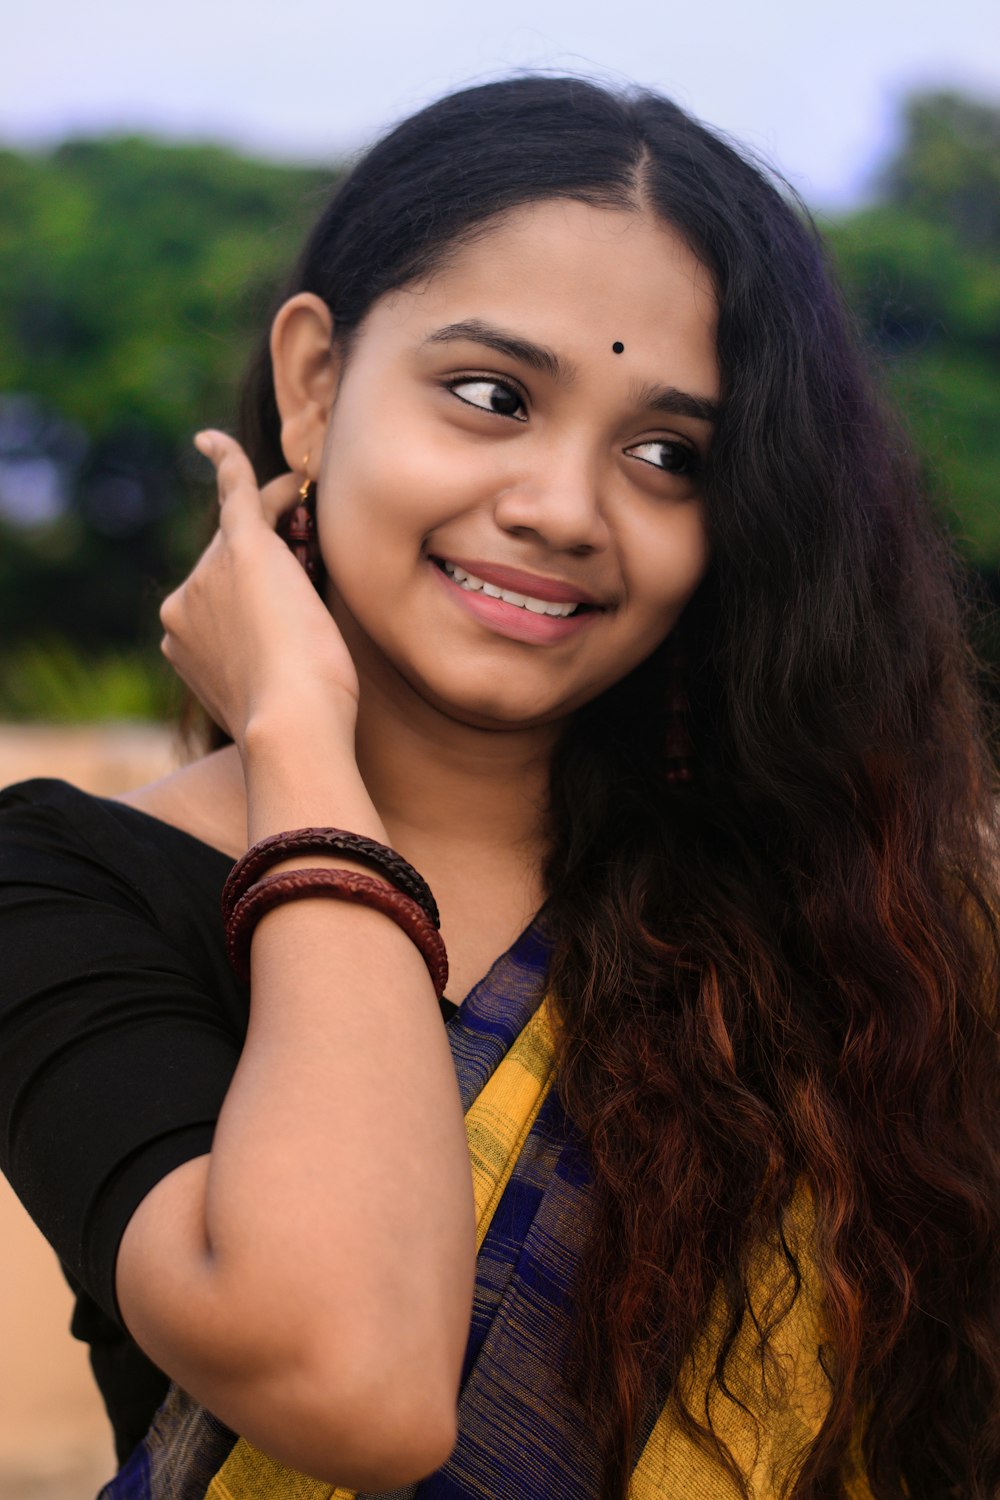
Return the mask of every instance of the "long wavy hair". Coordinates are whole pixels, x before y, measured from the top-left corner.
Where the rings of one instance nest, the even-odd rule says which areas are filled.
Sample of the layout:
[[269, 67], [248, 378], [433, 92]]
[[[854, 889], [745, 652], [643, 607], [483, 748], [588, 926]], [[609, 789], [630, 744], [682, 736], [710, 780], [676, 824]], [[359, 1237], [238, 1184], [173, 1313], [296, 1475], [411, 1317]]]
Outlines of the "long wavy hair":
[[[815, 1215], [811, 1251], [823, 1292], [830, 1405], [823, 1425], [784, 1486], [798, 1500], [842, 1495], [859, 1463], [876, 1500], [985, 1500], [1000, 1493], [1000, 1185], [993, 779], [947, 550], [928, 514], [906, 443], [880, 400], [807, 214], [769, 173], [665, 99], [647, 92], [618, 93], [579, 79], [529, 76], [461, 91], [409, 118], [364, 156], [331, 198], [283, 295], [312, 290], [331, 306], [345, 355], [378, 297], [430, 273], [507, 209], [556, 196], [653, 213], [680, 233], [713, 275], [720, 306], [718, 345], [726, 401], [704, 478], [713, 564], [676, 630], [685, 648], [696, 775], [688, 785], [664, 779], [666, 648], [577, 714], [562, 736], [551, 772], [552, 842], [546, 872], [560, 1099], [590, 1153], [595, 1214], [576, 1289], [575, 1334], [565, 1377], [598, 1441], [602, 1500], [624, 1500], [649, 1393], [675, 1383], [713, 1297], [723, 1297], [724, 1329], [712, 1379], [723, 1390], [747, 1319], [763, 1355], [778, 1323], [752, 1307], [753, 1246], [778, 1239], [794, 1291], [801, 1271], [784, 1227], [795, 1186], [808, 1182]], [[263, 481], [284, 470], [269, 356], [263, 344], [245, 386], [241, 436]], [[705, 1408], [681, 1398], [682, 1418], [747, 1487]]]

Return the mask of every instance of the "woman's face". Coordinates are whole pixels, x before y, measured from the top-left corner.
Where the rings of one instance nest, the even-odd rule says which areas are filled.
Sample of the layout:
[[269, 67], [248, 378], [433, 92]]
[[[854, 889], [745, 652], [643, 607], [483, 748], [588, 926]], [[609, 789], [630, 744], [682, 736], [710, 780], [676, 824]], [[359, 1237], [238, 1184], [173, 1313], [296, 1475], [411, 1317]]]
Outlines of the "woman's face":
[[329, 603], [360, 670], [409, 687], [446, 715], [477, 726], [512, 728], [552, 722], [601, 693], [645, 658], [669, 633], [706, 569], [708, 550], [701, 480], [720, 385], [715, 343], [716, 303], [708, 272], [674, 232], [646, 216], [567, 201], [546, 201], [509, 215], [424, 282], [387, 295], [372, 307], [343, 375], [327, 426], [318, 493], [318, 528], [330, 582]]

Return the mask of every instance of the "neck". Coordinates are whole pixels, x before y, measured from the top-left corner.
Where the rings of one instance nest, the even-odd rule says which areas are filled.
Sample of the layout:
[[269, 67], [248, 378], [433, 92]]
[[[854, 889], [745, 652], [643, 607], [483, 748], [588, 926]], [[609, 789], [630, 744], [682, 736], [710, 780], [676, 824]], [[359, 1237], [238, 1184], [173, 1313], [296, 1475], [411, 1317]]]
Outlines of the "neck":
[[425, 843], [539, 857], [544, 847], [550, 759], [559, 727], [554, 725], [508, 730], [485, 729], [455, 720], [421, 698], [412, 688], [397, 681], [387, 684], [379, 673], [363, 673], [356, 740], [357, 761], [365, 784], [386, 826], [402, 844]]

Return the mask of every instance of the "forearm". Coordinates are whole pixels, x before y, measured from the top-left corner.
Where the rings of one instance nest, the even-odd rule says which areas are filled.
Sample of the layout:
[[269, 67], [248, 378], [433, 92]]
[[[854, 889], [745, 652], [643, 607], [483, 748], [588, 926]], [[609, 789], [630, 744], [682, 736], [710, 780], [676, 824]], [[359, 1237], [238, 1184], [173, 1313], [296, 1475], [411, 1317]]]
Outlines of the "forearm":
[[[385, 1394], [390, 1408], [410, 1385], [439, 1412], [446, 1387], [454, 1402], [467, 1337], [474, 1273], [474, 1224], [468, 1152], [454, 1070], [432, 985], [419, 952], [388, 917], [365, 908], [322, 897], [283, 905], [263, 917], [253, 938], [250, 1027], [174, 1267], [169, 1302], [189, 1309], [170, 1325], [183, 1333], [170, 1352], [173, 1373], [229, 1420], [260, 1404], [273, 1374], [280, 1386], [297, 1369], [335, 1403], [349, 1391]], [[245, 749], [249, 841], [305, 824], [332, 824], [385, 841], [387, 836], [350, 756], [330, 750], [314, 724], [310, 734], [262, 733]], [[233, 1386], [233, 1408], [221, 1411], [217, 1393]]]

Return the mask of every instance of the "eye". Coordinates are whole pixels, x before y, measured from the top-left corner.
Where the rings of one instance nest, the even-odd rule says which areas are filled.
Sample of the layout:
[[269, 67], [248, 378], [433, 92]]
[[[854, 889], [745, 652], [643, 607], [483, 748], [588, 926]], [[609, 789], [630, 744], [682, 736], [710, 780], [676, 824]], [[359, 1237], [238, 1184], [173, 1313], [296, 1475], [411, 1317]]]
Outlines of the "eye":
[[468, 378], [450, 382], [447, 388], [462, 401], [469, 405], [488, 412], [526, 422], [527, 416], [517, 416], [518, 408], [524, 408], [524, 400], [518, 391], [511, 386], [497, 380], [484, 377]]
[[625, 451], [653, 467], [668, 473], [693, 476], [699, 473], [701, 468], [701, 456], [694, 447], [686, 443], [671, 439], [656, 439], [639, 444]]

